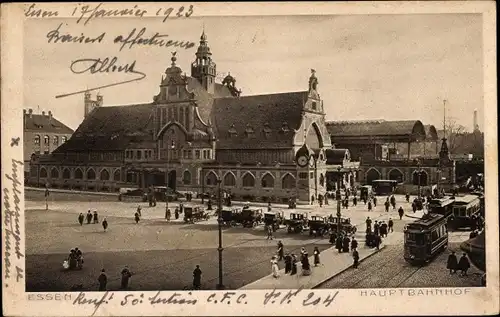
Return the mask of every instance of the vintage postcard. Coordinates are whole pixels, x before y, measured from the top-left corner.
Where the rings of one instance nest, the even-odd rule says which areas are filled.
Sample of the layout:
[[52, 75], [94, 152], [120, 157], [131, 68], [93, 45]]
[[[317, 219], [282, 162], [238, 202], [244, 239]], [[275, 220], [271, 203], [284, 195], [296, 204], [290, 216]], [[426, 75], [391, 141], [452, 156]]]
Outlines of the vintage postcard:
[[43, 3], [3, 4], [1, 8], [2, 248], [3, 313], [8, 316], [123, 316], [162, 315], [183, 316], [292, 315], [478, 315], [499, 313], [499, 273], [496, 54], [496, 7], [493, 1], [418, 2], [120, 3]]

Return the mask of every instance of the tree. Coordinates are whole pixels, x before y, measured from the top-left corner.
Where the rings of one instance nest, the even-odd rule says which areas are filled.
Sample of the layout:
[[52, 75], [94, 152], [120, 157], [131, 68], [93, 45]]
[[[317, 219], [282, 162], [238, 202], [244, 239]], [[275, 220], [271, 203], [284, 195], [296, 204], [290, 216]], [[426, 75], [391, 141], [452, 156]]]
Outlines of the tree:
[[456, 154], [462, 146], [464, 140], [464, 136], [466, 129], [463, 125], [457, 123], [455, 120], [452, 119], [447, 121], [445, 126], [446, 128], [446, 136], [449, 150], [450, 154]]

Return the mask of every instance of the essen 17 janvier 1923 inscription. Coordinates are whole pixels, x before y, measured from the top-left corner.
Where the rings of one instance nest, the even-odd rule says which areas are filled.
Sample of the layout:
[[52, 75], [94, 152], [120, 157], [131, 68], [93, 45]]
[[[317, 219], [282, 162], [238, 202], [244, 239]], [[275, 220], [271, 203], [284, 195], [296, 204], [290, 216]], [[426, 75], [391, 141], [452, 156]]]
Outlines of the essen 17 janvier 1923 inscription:
[[[155, 47], [164, 48], [175, 47], [187, 50], [196, 46], [194, 42], [175, 39], [168, 34], [150, 31], [145, 27], [135, 27], [122, 33], [109, 35], [105, 32], [92, 30], [94, 34], [86, 34], [82, 32], [78, 34], [72, 34], [68, 23], [63, 23], [59, 21], [46, 34], [47, 43], [57, 45], [68, 45], [75, 44], [94, 45], [106, 43], [118, 45], [118, 51], [140, 47]], [[117, 56], [101, 56], [72, 60], [68, 69], [74, 74], [120, 73], [135, 76], [128, 79], [89, 89], [63, 94], [56, 96], [58, 98], [119, 85], [141, 80], [146, 78], [146, 74], [140, 71], [136, 60], [125, 62], [120, 61]], [[101, 18], [124, 17], [144, 17], [148, 11], [135, 5], [127, 9], [105, 9], [104, 4], [100, 3], [95, 6], [77, 4], [70, 15], [76, 19], [76, 24], [88, 25], [92, 20]], [[194, 12], [194, 5], [182, 6], [175, 8], [159, 8], [155, 10], [154, 15], [162, 18], [164, 23], [169, 18], [181, 19], [190, 17]], [[25, 11], [25, 17], [30, 18], [50, 18], [59, 17], [59, 11], [46, 11], [38, 8], [35, 4], [30, 4]]]

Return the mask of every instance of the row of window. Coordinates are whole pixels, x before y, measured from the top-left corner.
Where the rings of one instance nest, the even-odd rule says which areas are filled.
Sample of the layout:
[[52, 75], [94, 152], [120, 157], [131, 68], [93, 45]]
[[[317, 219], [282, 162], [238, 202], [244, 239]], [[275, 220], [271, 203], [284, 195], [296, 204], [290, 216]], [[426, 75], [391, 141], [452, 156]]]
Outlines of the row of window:
[[183, 150], [172, 149], [168, 150], [162, 150], [162, 157], [165, 158], [173, 159], [180, 158], [189, 159], [193, 159], [193, 152], [194, 154], [194, 159], [212, 159], [212, 150], [210, 149], [196, 150]]
[[[39, 135], [35, 135], [34, 142], [35, 145], [40, 145], [41, 140], [41, 136]], [[53, 136], [53, 145], [59, 146], [59, 137], [57, 136]], [[50, 137], [47, 135], [45, 135], [44, 138], [44, 145], [49, 145], [50, 143]], [[67, 137], [66, 136], [62, 136], [61, 138], [61, 142], [60, 144], [64, 143], [67, 141]]]
[[[105, 169], [101, 170], [99, 179], [106, 181], [110, 180], [110, 173]], [[89, 169], [86, 173], [86, 179], [91, 180], [95, 180], [97, 175], [93, 169]], [[83, 179], [84, 173], [79, 167], [74, 172], [74, 179]], [[56, 168], [52, 168], [50, 172], [50, 176], [53, 180], [59, 178], [59, 170]], [[65, 168], [62, 173], [62, 179], [71, 179], [71, 173], [69, 169]], [[121, 170], [116, 170], [113, 174], [113, 181], [121, 181]], [[40, 178], [47, 178], [48, 176], [47, 169], [43, 167], [40, 170]], [[36, 173], [36, 168], [33, 172]]]
[[[296, 179], [291, 174], [287, 173], [281, 180], [281, 188], [286, 189], [292, 189], [296, 187]], [[247, 171], [242, 178], [242, 187], [247, 188], [251, 188], [256, 186], [256, 180], [253, 174]], [[275, 178], [269, 173], [265, 173], [261, 180], [260, 186], [263, 188], [275, 188]], [[225, 187], [236, 187], [236, 179], [235, 175], [231, 172], [227, 172], [224, 176], [222, 182]], [[206, 177], [206, 185], [213, 186], [217, 184], [218, 177], [214, 172], [210, 172]]]
[[153, 150], [126, 150], [125, 153], [125, 158], [128, 159], [133, 159], [140, 160], [144, 158], [144, 159], [148, 159], [153, 158], [154, 153]]

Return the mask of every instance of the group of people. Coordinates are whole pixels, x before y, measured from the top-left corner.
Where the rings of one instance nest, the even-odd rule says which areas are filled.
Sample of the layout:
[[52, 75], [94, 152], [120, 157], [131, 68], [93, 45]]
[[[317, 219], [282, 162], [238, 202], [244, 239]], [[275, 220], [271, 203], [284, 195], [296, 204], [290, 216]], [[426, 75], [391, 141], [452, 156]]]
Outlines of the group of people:
[[[89, 209], [88, 212], [86, 216], [85, 217], [83, 213], [80, 213], [78, 217], [78, 221], [81, 226], [83, 225], [85, 219], [87, 220], [87, 224], [92, 224], [90, 223], [97, 224], [99, 223], [98, 216], [98, 214], [96, 210], [93, 211], [93, 214]], [[105, 232], [107, 230], [108, 224], [106, 217], [104, 217], [102, 223], [102, 224]]]
[[467, 276], [467, 272], [471, 266], [468, 258], [467, 257], [466, 252], [465, 254], [464, 252], [459, 261], [454, 251], [452, 251], [448, 258], [447, 263], [447, 269], [449, 270], [450, 274], [453, 274], [458, 273], [456, 272], [460, 270], [460, 276]]
[[[129, 266], [125, 266], [120, 273], [121, 277], [121, 281], [120, 288], [122, 290], [127, 290], [129, 286], [129, 281], [133, 274], [128, 267]], [[99, 291], [106, 291], [107, 289], [108, 278], [105, 269], [103, 268], [97, 280], [99, 284]]]
[[71, 249], [67, 259], [63, 262], [63, 268], [66, 269], [73, 270], [77, 269], [81, 270], [83, 267], [84, 260], [83, 259], [83, 255], [82, 251], [77, 248], [73, 249]]
[[[300, 259], [298, 259], [296, 254], [292, 253], [284, 253], [282, 241], [278, 241], [278, 250], [277, 255], [274, 255], [271, 260], [271, 264], [272, 274], [274, 278], [279, 278], [279, 269], [278, 262], [283, 260], [285, 265], [285, 274], [293, 276], [298, 274], [297, 264], [300, 260], [301, 268], [301, 273], [303, 276], [307, 276], [311, 275], [311, 266], [309, 260], [309, 256], [307, 251], [303, 246], [300, 253]], [[314, 247], [314, 266], [318, 266], [320, 263], [320, 252], [318, 247]]]

